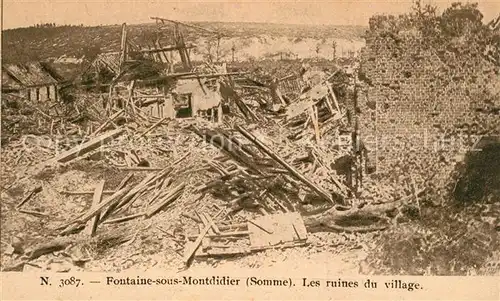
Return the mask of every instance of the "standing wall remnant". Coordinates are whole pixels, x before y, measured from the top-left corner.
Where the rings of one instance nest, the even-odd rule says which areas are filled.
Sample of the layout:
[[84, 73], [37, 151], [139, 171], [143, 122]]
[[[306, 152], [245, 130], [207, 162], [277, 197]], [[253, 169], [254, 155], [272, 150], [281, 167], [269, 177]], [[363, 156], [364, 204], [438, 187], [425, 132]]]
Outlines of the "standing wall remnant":
[[452, 48], [449, 44], [430, 43], [418, 30], [412, 29], [390, 31], [383, 27], [369, 29], [366, 36], [366, 46], [361, 50], [359, 76], [361, 83], [357, 92], [357, 118], [361, 134], [369, 152], [369, 160], [378, 172], [422, 173], [426, 168], [451, 166], [450, 161], [470, 148], [480, 135], [500, 135], [500, 117], [498, 113], [500, 94], [499, 67], [484, 58], [481, 54], [479, 47], [455, 40]]

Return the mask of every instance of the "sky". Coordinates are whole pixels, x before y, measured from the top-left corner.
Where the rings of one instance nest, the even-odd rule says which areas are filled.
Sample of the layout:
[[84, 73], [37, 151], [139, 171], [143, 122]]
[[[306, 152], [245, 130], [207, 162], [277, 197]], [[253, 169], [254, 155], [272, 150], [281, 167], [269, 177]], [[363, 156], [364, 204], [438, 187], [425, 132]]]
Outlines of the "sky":
[[[130, 24], [151, 22], [150, 17], [156, 16], [183, 21], [215, 21], [238, 22], [256, 22], [298, 24], [367, 25], [369, 17], [374, 14], [399, 14], [409, 12], [412, 5], [412, 0], [351, 0], [305, 1], [301, 0], [291, 1], [256, 1], [232, 0], [221, 1], [199, 0], [195, 1], [135, 0], [28, 0], [3, 0], [3, 29], [22, 27], [40, 23], [73, 24], [96, 25], [129, 23]], [[484, 16], [485, 20], [489, 21], [500, 14], [500, 0], [476, 0]], [[441, 11], [457, 0], [423, 0], [424, 3], [430, 3], [437, 6]]]

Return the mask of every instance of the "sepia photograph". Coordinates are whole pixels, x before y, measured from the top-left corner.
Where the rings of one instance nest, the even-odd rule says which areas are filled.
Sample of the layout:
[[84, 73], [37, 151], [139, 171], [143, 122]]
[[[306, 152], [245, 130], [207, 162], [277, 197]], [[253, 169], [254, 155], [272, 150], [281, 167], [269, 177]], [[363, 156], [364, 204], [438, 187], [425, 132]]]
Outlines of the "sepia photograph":
[[[1, 62], [1, 265], [1, 272], [67, 273], [86, 272], [116, 273], [100, 280], [107, 285], [135, 285], [149, 271], [189, 272], [208, 271], [213, 276], [162, 279], [163, 284], [236, 286], [246, 281], [217, 271], [249, 269], [260, 273], [246, 280], [247, 286], [321, 286], [351, 289], [364, 285], [343, 276], [500, 276], [500, 0], [452, 1], [437, 0], [365, 1], [280, 1], [266, 2], [232, 1], [26, 1], [4, 0], [2, 5]], [[265, 271], [278, 271], [285, 277], [306, 267], [330, 278], [326, 280], [285, 280], [268, 277]], [[393, 278], [383, 287], [413, 291], [418, 285]], [[133, 271], [138, 278], [116, 276]]]

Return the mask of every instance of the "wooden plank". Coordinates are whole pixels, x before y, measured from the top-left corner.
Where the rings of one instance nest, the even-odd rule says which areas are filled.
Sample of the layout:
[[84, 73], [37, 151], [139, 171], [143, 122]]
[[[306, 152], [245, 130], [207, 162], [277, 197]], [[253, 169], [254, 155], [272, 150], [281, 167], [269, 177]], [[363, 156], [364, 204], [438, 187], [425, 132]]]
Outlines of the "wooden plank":
[[89, 152], [98, 148], [105, 143], [106, 143], [118, 136], [124, 132], [124, 128], [120, 128], [104, 133], [104, 134], [89, 141], [79, 146], [73, 148], [50, 160], [61, 163], [65, 163], [70, 161]]
[[89, 212], [77, 220], [77, 222], [81, 222], [82, 223], [86, 222], [99, 213], [104, 208], [108, 206], [110, 206], [114, 203], [118, 202], [129, 190], [128, 188], [123, 188], [108, 198], [104, 201], [100, 203], [96, 206], [91, 208]]
[[170, 172], [171, 169], [167, 168], [158, 173], [154, 174], [150, 174], [146, 176], [143, 180], [128, 192], [126, 196], [125, 195], [117, 206], [118, 209], [124, 205], [134, 197], [134, 196], [145, 188], [146, 188], [148, 184], [153, 182], [157, 180], [159, 176], [166, 172]]
[[336, 108], [338, 112], [341, 112], [339, 105], [334, 92], [331, 86], [327, 83], [328, 88], [334, 102]]
[[137, 137], [140, 138], [144, 136], [156, 127], [160, 125], [162, 123], [168, 118], [166, 117], [163, 118], [151, 126], [141, 134]]
[[313, 124], [315, 135], [316, 142], [319, 143], [320, 141], [320, 137], [319, 126], [317, 116], [317, 109], [316, 105], [310, 107], [310, 111], [311, 119]]
[[[195, 210], [195, 213], [202, 222], [203, 224], [203, 226], [200, 225], [200, 233], [204, 226], [210, 225], [209, 224], [208, 220], [204, 216], [200, 214]], [[214, 229], [210, 228], [208, 234], [206, 235], [215, 235]], [[204, 244], [201, 245], [205, 246]], [[202, 241], [205, 242], [205, 240]]]
[[[59, 192], [62, 194], [71, 195], [92, 195], [95, 193], [95, 189], [94, 191], [63, 191]], [[112, 194], [116, 193], [116, 190], [105, 190], [101, 193], [104, 194]]]
[[125, 111], [122, 108], [120, 111], [116, 112], [111, 116], [109, 117], [105, 117], [108, 119], [103, 123], [92, 133], [89, 135], [92, 137], [96, 136], [98, 133], [108, 125], [111, 123], [112, 124], [116, 127], [117, 127], [114, 123], [113, 121], [120, 115]]
[[221, 77], [225, 76], [229, 76], [244, 75], [248, 73], [249, 72], [228, 72], [226, 73], [215, 73], [201, 74], [185, 75], [179, 76], [180, 78], [185, 79], [189, 79], [208, 78]]
[[17, 211], [22, 213], [34, 215], [38, 217], [45, 217], [49, 216], [48, 214], [41, 212], [30, 210], [24, 209], [20, 209]]
[[193, 256], [200, 245], [203, 239], [208, 232], [211, 227], [211, 225], [207, 225], [203, 230], [198, 236], [195, 241], [190, 246], [186, 248], [186, 250], [184, 258], [184, 262], [186, 266], [189, 266], [189, 264]]
[[[163, 61], [164, 63], [168, 64], [171, 62], [168, 59], [168, 58], [165, 51], [161, 51], [159, 54], [161, 57], [162, 55]], [[160, 42], [159, 39], [157, 39], [155, 44], [156, 44], [157, 49], [159, 49], [163, 48], [163, 47]], [[187, 45], [186, 48], [188, 48]]]
[[136, 218], [144, 216], [146, 214], [143, 212], [141, 213], [135, 214], [122, 217], [105, 221], [103, 224], [107, 224], [118, 223], [131, 220]]
[[[93, 200], [92, 207], [97, 207], [102, 200], [102, 193], [104, 188], [105, 182], [105, 180], [101, 180], [96, 186], [93, 197]], [[98, 225], [100, 214], [98, 213], [87, 223], [86, 228], [86, 232], [90, 237], [94, 236]]]
[[171, 166], [168, 167], [155, 174], [150, 174], [145, 178], [130, 191], [122, 200], [117, 207], [119, 208], [123, 206], [134, 197], [134, 196], [145, 188], [150, 184], [166, 176], [173, 170], [172, 167], [179, 163], [191, 154], [191, 152], [187, 152], [180, 158], [174, 161]]
[[70, 233], [76, 229], [77, 229], [83, 224], [87, 222], [97, 214], [101, 212], [101, 210], [107, 206], [111, 206], [115, 203], [121, 199], [121, 197], [127, 193], [128, 189], [123, 188], [102, 202], [97, 206], [90, 209], [88, 213], [81, 215], [74, 220], [58, 228], [59, 229], [65, 229], [59, 235], [64, 235]]
[[122, 26], [121, 49], [120, 59], [119, 74], [120, 72], [124, 62], [126, 61], [127, 57], [127, 30], [126, 23], [123, 23]]
[[212, 228], [216, 234], [220, 234], [221, 233], [217, 226], [216, 225], [213, 220], [208, 214], [204, 213], [202, 213], [202, 215], [212, 227]]
[[334, 115], [335, 112], [328, 96], [329, 95], [325, 96], [324, 100], [327, 105], [328, 108], [331, 114]]
[[135, 174], [131, 173], [127, 175], [119, 184], [116, 189], [117, 190], [119, 190], [125, 187], [126, 185], [134, 175]]
[[[133, 173], [130, 173], [120, 182], [115, 191], [119, 191], [121, 189], [125, 187], [129, 180], [133, 177]], [[102, 220], [108, 219], [107, 218], [116, 208], [116, 204], [113, 206], [111, 206], [107, 208], [104, 214], [102, 214]]]

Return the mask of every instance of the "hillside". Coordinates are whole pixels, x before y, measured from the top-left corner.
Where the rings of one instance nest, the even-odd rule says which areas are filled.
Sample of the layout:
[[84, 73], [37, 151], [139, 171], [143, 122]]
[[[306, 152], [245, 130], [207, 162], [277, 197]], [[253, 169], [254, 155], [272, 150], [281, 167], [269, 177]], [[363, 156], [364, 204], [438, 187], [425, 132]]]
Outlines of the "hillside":
[[[218, 30], [229, 36], [221, 40], [220, 51], [221, 55], [230, 56], [231, 48], [235, 47], [235, 58], [243, 60], [251, 58], [257, 58], [282, 51], [289, 51], [296, 54], [299, 58], [304, 57], [316, 56], [328, 58], [332, 56], [332, 41], [337, 42], [337, 56], [347, 55], [347, 50], [356, 51], [363, 45], [362, 35], [366, 32], [364, 27], [346, 26], [318, 26], [251, 23], [225, 23], [199, 22], [194, 24], [206, 28]], [[119, 51], [121, 30], [121, 25], [108, 25], [91, 27], [77, 26], [64, 26], [41, 28], [21, 28], [6, 30], [2, 32], [3, 51], [2, 56], [4, 63], [21, 62], [36, 60], [52, 60], [63, 57], [92, 59], [98, 52]], [[129, 38], [137, 44], [146, 47], [154, 42], [158, 37], [163, 46], [171, 43], [170, 39], [171, 29], [159, 31], [157, 26], [153, 23], [129, 25]], [[194, 43], [198, 48], [193, 50], [193, 60], [204, 59], [214, 46], [214, 42], [206, 33], [190, 30], [185, 31], [187, 41]]]

